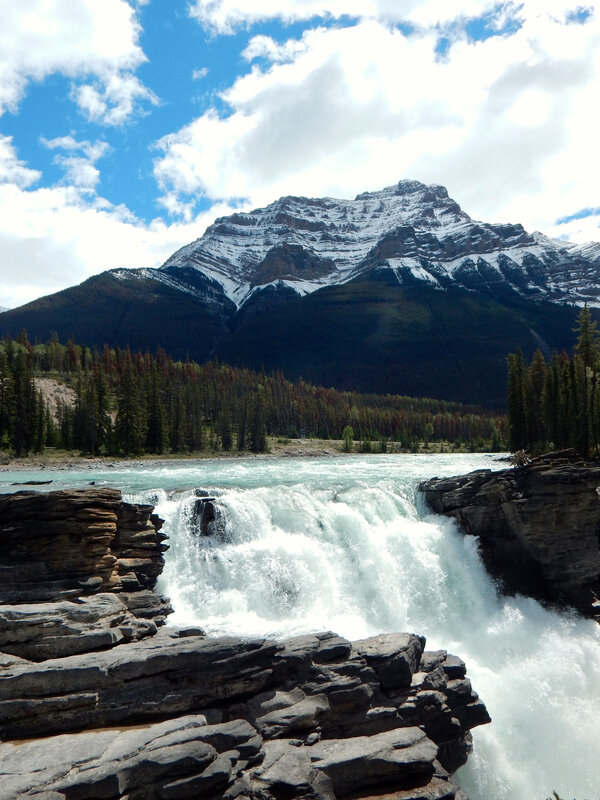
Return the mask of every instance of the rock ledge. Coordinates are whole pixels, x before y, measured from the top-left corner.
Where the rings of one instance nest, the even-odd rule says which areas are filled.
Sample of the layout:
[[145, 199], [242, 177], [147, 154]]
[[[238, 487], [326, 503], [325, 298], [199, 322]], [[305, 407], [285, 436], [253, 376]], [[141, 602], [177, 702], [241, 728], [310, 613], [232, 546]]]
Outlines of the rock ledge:
[[600, 594], [600, 465], [584, 461], [572, 450], [551, 453], [534, 459], [523, 466], [498, 471], [480, 470], [461, 476], [442, 479], [434, 478], [422, 483], [419, 488], [433, 511], [455, 518], [464, 532], [479, 537], [483, 560], [489, 572], [501, 580], [506, 591], [518, 592], [557, 604], [573, 606], [585, 615], [598, 618], [600, 609], [597, 598]]

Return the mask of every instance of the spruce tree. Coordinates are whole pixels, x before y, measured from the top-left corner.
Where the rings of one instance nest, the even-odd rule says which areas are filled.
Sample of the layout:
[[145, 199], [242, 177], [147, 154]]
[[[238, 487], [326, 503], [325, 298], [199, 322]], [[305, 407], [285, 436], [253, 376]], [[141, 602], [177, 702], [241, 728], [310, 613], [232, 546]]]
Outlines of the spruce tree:
[[548, 440], [543, 410], [543, 398], [546, 368], [546, 364], [543, 354], [537, 348], [528, 371], [526, 421], [526, 427], [529, 445], [537, 450], [541, 450]]
[[230, 451], [233, 445], [231, 423], [228, 405], [224, 404], [220, 412], [218, 423], [218, 434], [221, 441], [221, 446], [224, 451]]
[[250, 450], [255, 453], [263, 452], [267, 451], [266, 428], [266, 418], [263, 392], [257, 391], [254, 396], [251, 413], [249, 429], [250, 435]]
[[508, 408], [509, 430], [509, 447], [513, 452], [527, 448], [529, 443], [527, 433], [526, 420], [527, 416], [526, 411], [527, 404], [526, 399], [526, 373], [523, 361], [521, 350], [517, 349], [516, 353], [508, 355]]
[[146, 450], [150, 452], [160, 454], [164, 453], [168, 445], [168, 436], [167, 421], [161, 388], [161, 381], [155, 362], [151, 368], [150, 376], [147, 380], [147, 395], [146, 406], [148, 414], [147, 421], [146, 444]]
[[33, 372], [29, 356], [24, 349], [20, 348], [16, 356], [14, 364], [14, 376], [15, 414], [12, 441], [13, 448], [17, 457], [26, 456], [32, 448], [37, 424], [37, 397], [33, 377]]
[[145, 433], [141, 410], [139, 387], [129, 352], [127, 350], [124, 360], [123, 372], [117, 396], [117, 414], [115, 428], [115, 439], [116, 447], [125, 455], [136, 455], [142, 452]]

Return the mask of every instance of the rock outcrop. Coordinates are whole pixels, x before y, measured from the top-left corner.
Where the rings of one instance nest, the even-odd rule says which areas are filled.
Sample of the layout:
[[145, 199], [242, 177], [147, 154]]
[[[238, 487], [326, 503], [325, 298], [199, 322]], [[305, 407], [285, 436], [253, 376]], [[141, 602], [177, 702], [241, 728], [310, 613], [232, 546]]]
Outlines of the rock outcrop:
[[[126, 504], [112, 489], [33, 495], [29, 492], [0, 497], [0, 524], [3, 601], [0, 620], [0, 800], [100, 798], [245, 798], [254, 800], [364, 798], [375, 796], [419, 800], [466, 799], [449, 775], [466, 760], [470, 747], [470, 728], [490, 721], [486, 709], [472, 689], [462, 660], [443, 651], [425, 652], [425, 639], [414, 634], [385, 634], [352, 643], [330, 632], [301, 636], [278, 642], [265, 639], [209, 638], [198, 629], [157, 628], [164, 619], [165, 601], [152, 592], [165, 544], [151, 507]], [[10, 568], [19, 576], [11, 588]]]
[[597, 599], [600, 594], [600, 465], [583, 461], [574, 451], [560, 451], [533, 459], [525, 465], [499, 471], [481, 470], [462, 476], [442, 479], [434, 478], [423, 483], [419, 487], [433, 511], [455, 518], [465, 533], [479, 536], [483, 560], [490, 573], [501, 580], [506, 591], [521, 593], [562, 605], [571, 605], [586, 615], [600, 618], [600, 605]]

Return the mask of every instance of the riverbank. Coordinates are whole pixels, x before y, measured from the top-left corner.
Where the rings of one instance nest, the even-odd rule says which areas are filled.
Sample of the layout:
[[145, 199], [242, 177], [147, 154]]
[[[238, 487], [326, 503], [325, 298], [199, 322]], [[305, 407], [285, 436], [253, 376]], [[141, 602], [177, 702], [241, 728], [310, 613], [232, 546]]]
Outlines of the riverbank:
[[[255, 454], [248, 451], [223, 451], [205, 450], [184, 454], [178, 453], [163, 455], [150, 454], [131, 458], [108, 456], [86, 456], [73, 452], [48, 448], [44, 454], [33, 454], [26, 457], [16, 458], [0, 452], [0, 472], [27, 470], [95, 469], [102, 467], [134, 466], [138, 464], [149, 465], [166, 465], [201, 460], [211, 460], [260, 458], [297, 458], [353, 456], [370, 454], [362, 451], [361, 442], [355, 442], [354, 453], [345, 453], [342, 440], [303, 439], [293, 439], [269, 437], [268, 442], [269, 451], [265, 453]], [[452, 453], [460, 454], [470, 452], [465, 447], [453, 445], [447, 442], [421, 443], [417, 452], [421, 454]], [[390, 442], [387, 447], [387, 454], [407, 454], [415, 451], [404, 448], [397, 442]], [[373, 443], [373, 454], [379, 453], [378, 443]]]

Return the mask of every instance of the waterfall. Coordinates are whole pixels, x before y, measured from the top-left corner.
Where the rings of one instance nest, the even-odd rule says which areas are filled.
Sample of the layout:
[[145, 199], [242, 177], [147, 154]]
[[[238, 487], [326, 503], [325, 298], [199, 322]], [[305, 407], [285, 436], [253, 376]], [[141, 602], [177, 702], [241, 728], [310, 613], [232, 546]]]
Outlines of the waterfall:
[[[171, 543], [159, 589], [171, 597], [175, 610], [172, 623], [200, 625], [209, 632], [282, 637], [301, 632], [331, 629], [351, 639], [389, 631], [410, 631], [426, 635], [428, 649], [445, 648], [465, 659], [473, 685], [488, 707], [493, 723], [474, 730], [474, 752], [456, 778], [472, 800], [545, 800], [554, 789], [566, 800], [598, 800], [600, 752], [597, 705], [600, 698], [600, 625], [572, 614], [550, 611], [528, 597], [502, 597], [481, 564], [475, 538], [462, 536], [451, 520], [431, 514], [414, 496], [418, 481], [429, 477], [460, 474], [476, 468], [505, 466], [489, 456], [453, 455], [376, 455], [325, 459], [240, 459], [52, 472], [50, 489], [66, 486], [110, 485], [122, 488], [129, 500], [155, 503]], [[201, 537], [193, 521], [198, 489], [215, 497], [219, 529], [213, 537]], [[39, 473], [6, 472], [0, 481], [1, 491], [14, 491], [11, 482], [39, 477]]]
[[531, 598], [500, 596], [480, 560], [475, 538], [462, 536], [453, 521], [431, 514], [415, 500], [416, 472], [426, 466], [422, 461], [405, 472], [398, 470], [398, 460], [382, 459], [368, 475], [360, 464], [344, 461], [339, 471], [321, 472], [322, 464], [303, 466], [300, 475], [286, 462], [250, 485], [226, 485], [211, 487], [222, 528], [215, 536], [201, 537], [193, 528], [194, 490], [160, 495], [157, 511], [165, 518], [171, 546], [160, 587], [174, 601], [174, 624], [198, 624], [211, 633], [279, 637], [329, 628], [351, 639], [389, 631], [411, 631], [426, 635], [428, 649], [444, 648], [460, 655], [467, 663], [470, 678], [491, 713], [493, 724], [474, 731], [475, 752], [456, 777], [472, 800], [544, 800], [555, 790], [570, 798], [597, 800], [600, 756], [596, 703], [600, 695], [600, 626], [571, 614], [547, 610]]

